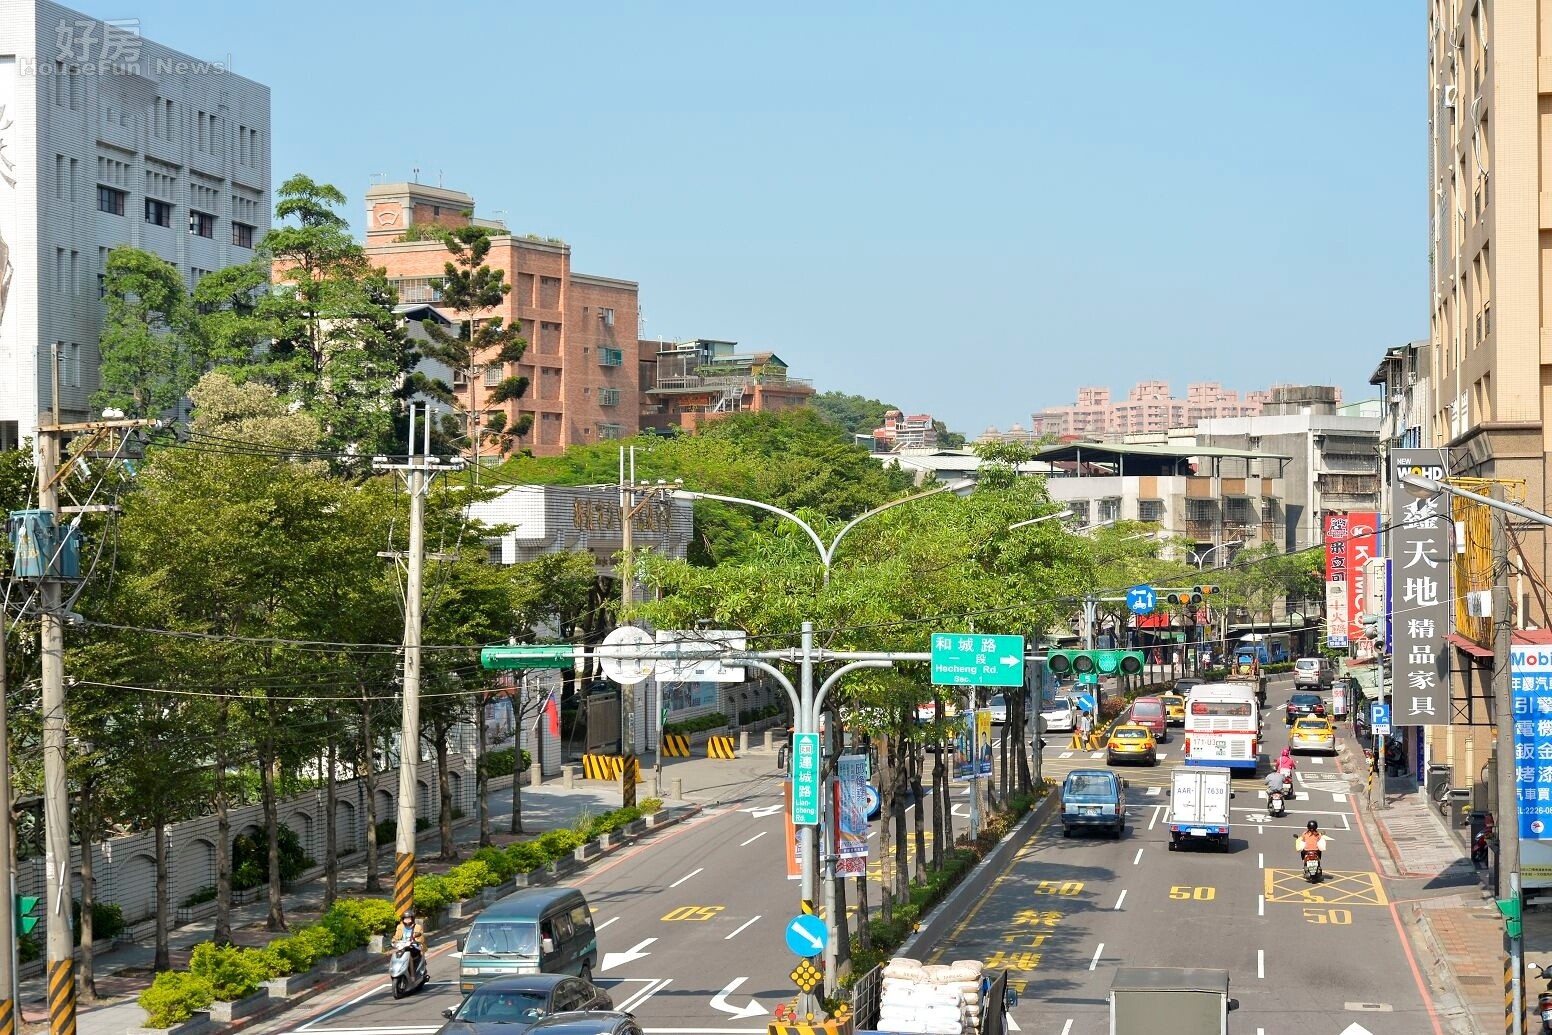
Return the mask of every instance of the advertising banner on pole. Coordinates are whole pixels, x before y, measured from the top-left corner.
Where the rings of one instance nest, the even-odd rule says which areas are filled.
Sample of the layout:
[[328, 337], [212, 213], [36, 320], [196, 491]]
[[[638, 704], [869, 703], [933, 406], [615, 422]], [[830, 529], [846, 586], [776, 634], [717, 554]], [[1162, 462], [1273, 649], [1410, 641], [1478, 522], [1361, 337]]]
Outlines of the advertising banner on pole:
[[1398, 476], [1404, 474], [1437, 480], [1448, 476], [1446, 451], [1435, 449], [1397, 450], [1392, 452], [1390, 534], [1387, 539], [1391, 561], [1389, 603], [1395, 724], [1400, 726], [1448, 724], [1451, 718], [1451, 696], [1445, 636], [1451, 629], [1450, 540], [1452, 521], [1443, 493], [1427, 498], [1416, 498]]
[[1379, 514], [1372, 511], [1358, 511], [1347, 514], [1346, 556], [1347, 560], [1347, 625], [1346, 634], [1349, 644], [1366, 636], [1361, 619], [1368, 608], [1370, 598], [1369, 580], [1371, 576], [1370, 564], [1380, 553]]
[[867, 818], [868, 812], [867, 755], [842, 755], [837, 760], [836, 854], [837, 858], [835, 871], [838, 876], [862, 876], [866, 873], [868, 853], [867, 836]]
[[1344, 514], [1326, 514], [1324, 526], [1324, 537], [1326, 557], [1325, 584], [1327, 639], [1327, 647], [1344, 648], [1348, 646], [1351, 598], [1349, 584], [1348, 555], [1348, 517]]

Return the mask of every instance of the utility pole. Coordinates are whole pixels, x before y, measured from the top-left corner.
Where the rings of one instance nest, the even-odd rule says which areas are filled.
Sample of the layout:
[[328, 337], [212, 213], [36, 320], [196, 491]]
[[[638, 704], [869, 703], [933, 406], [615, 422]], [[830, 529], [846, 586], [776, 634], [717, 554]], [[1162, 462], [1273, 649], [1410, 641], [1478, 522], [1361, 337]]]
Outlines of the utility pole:
[[18, 966], [14, 910], [16, 885], [14, 867], [15, 863], [8, 731], [8, 690], [6, 640], [6, 616], [3, 601], [0, 601], [0, 810], [0, 875], [0, 959], [7, 975], [0, 988], [0, 1032], [10, 1033], [16, 1030], [19, 1011]]
[[[374, 457], [374, 470], [405, 470], [409, 499], [409, 541], [406, 553], [380, 552], [379, 556], [406, 560], [403, 684], [398, 798], [396, 815], [395, 846], [394, 906], [400, 917], [413, 908], [416, 871], [416, 818], [418, 794], [417, 774], [419, 757], [419, 707], [424, 546], [424, 500], [432, 473], [462, 466], [458, 459], [446, 464], [430, 455], [431, 414], [429, 404], [410, 404], [407, 464], [390, 464], [387, 457]], [[420, 453], [416, 453], [416, 409], [422, 410], [423, 444]]]
[[[1517, 1034], [1524, 1030], [1525, 1000], [1523, 973], [1523, 939], [1521, 930], [1520, 833], [1512, 707], [1510, 658], [1512, 645], [1511, 602], [1508, 574], [1508, 515], [1496, 513], [1492, 526], [1493, 561], [1496, 571], [1494, 591], [1494, 665], [1492, 673], [1493, 717], [1496, 728], [1495, 753], [1495, 779], [1497, 798], [1498, 872], [1507, 876], [1508, 898], [1513, 903], [1513, 920], [1505, 925], [1505, 948], [1510, 974], [1510, 1031]], [[1494, 484], [1491, 489], [1493, 499], [1503, 502], [1506, 494], [1502, 485]]]

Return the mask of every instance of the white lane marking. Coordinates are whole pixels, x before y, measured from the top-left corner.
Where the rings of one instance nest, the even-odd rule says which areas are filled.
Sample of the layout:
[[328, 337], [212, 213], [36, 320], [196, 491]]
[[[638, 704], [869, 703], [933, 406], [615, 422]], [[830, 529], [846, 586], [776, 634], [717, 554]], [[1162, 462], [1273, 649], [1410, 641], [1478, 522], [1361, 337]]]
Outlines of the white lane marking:
[[1127, 894], [1127, 890], [1123, 889], [1119, 896], [1113, 909], [1114, 910], [1120, 910]]
[[1146, 796], [1159, 796], [1162, 792], [1162, 787], [1158, 786], [1150, 786], [1146, 792]]
[[876, 830], [874, 831], [870, 831], [866, 836], [865, 840], [870, 840], [876, 836], [877, 832]]
[[595, 926], [595, 931], [601, 931], [621, 918], [617, 916]]
[[1061, 1031], [1060, 1035], [1069, 1035], [1073, 1024], [1074, 1023], [1072, 1018], [1068, 1018], [1065, 1023]]
[[1257, 949], [1257, 973], [1258, 979], [1264, 979], [1265, 973], [1265, 965], [1264, 950]]
[[748, 978], [742, 976], [734, 979], [716, 995], [712, 997], [710, 1004], [712, 1008], [732, 1015], [734, 1020], [740, 1020], [768, 1012], [755, 999], [751, 999], [750, 1003], [742, 1007], [734, 1006], [727, 1001], [727, 996], [734, 993]]
[[670, 983], [671, 979], [659, 979], [654, 981], [649, 981], [641, 991], [616, 1004], [614, 1009], [622, 1011], [631, 1011], [638, 1007], [654, 994]]
[[649, 956], [650, 952], [646, 951], [646, 947], [655, 942], [657, 938], [647, 938], [628, 950], [621, 952], [608, 952], [604, 953], [598, 968], [600, 972], [609, 970], [616, 966], [625, 964]]
[[1148, 827], [1149, 830], [1153, 830], [1161, 814], [1162, 807], [1153, 807], [1152, 814]]
[[1326, 758], [1317, 756], [1314, 759], [1315, 764], [1320, 765], [1324, 765]]
[[1059, 753], [1057, 757], [1063, 759], [1065, 759], [1073, 757], [1073, 751], [1064, 751]]
[[1348, 800], [1348, 795], [1345, 793], [1333, 793], [1333, 799], [1339, 803], [1346, 803]]
[[1021, 1030], [1011, 1015], [1004, 1017], [1004, 1022], [1007, 1030], [1016, 1032]]
[[1141, 848], [1139, 848], [1134, 858], [1133, 865], [1139, 865], [1144, 850]]
[[730, 940], [762, 917], [760, 915], [756, 915], [747, 921], [730, 934], [726, 936], [724, 940]]
[[697, 868], [669, 886], [669, 888], [675, 888], [702, 872], [704, 868]]
[[1089, 753], [1089, 757], [1092, 759], [1100, 759], [1105, 757], [1105, 752], [1101, 751]]
[[1258, 853], [1258, 868], [1265, 868], [1264, 859], [1264, 853]]
[[782, 803], [778, 803], [767, 806], [759, 806], [741, 809], [740, 811], [749, 814], [755, 818], [766, 818], [782, 811], [786, 806]]
[[1264, 917], [1265, 913], [1265, 897], [1264, 894], [1258, 896], [1258, 916]]
[[389, 983], [385, 983], [373, 986], [367, 991], [339, 1006], [297, 1029], [299, 1031], [306, 1031], [336, 1015], [391, 987]]
[[1102, 954], [1104, 947], [1104, 943], [1100, 943], [1097, 948], [1090, 965], [1088, 969], [1090, 971], [1096, 970], [1098, 962]]
[[769, 831], [762, 831], [752, 837], [741, 843], [740, 847], [747, 846], [765, 835]]

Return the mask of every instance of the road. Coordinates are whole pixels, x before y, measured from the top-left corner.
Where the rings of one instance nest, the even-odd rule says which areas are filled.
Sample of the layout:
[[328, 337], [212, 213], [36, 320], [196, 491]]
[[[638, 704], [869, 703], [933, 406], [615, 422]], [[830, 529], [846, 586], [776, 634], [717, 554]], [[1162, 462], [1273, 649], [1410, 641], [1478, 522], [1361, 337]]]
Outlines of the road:
[[[1240, 1003], [1230, 1022], [1235, 1032], [1398, 1035], [1435, 1030], [1427, 994], [1421, 988], [1392, 901], [1418, 891], [1402, 882], [1385, 882], [1356, 815], [1353, 789], [1333, 758], [1300, 757], [1295, 798], [1285, 818], [1268, 818], [1263, 785], [1247, 776], [1235, 781], [1231, 852], [1168, 850], [1165, 788], [1170, 767], [1179, 764], [1180, 730], [1172, 730], [1157, 767], [1128, 771], [1129, 830], [1120, 843], [1104, 838], [1062, 838], [1059, 823], [1048, 823], [1025, 845], [972, 912], [929, 958], [941, 962], [972, 958], [1013, 970], [1009, 982], [1023, 991], [1011, 1017], [1020, 1030], [1058, 1035], [1099, 1035], [1108, 1031], [1107, 992], [1118, 966], [1208, 967], [1229, 970], [1231, 995]], [[1292, 840], [1311, 817], [1331, 836], [1325, 882], [1311, 886], [1300, 875]], [[1267, 752], [1275, 757], [1287, 740], [1281, 709], [1292, 687], [1285, 683], [1273, 688], [1266, 715]], [[1048, 777], [1079, 767], [1105, 767], [1104, 755], [1053, 748], [1046, 751]]]
[[[1040, 829], [932, 958], [944, 961], [973, 957], [1010, 970], [1023, 998], [1012, 1017], [1019, 1030], [1057, 1035], [1089, 1035], [1107, 1030], [1105, 996], [1116, 966], [1204, 966], [1230, 969], [1236, 1032], [1344, 1032], [1353, 1021], [1373, 1035], [1426, 1032], [1432, 1027], [1390, 902], [1409, 893], [1404, 884], [1384, 885], [1355, 816], [1349, 783], [1332, 758], [1303, 758], [1297, 776], [1300, 791], [1286, 818], [1268, 820], [1258, 780], [1236, 781], [1233, 852], [1169, 852], [1163, 790], [1182, 743], [1178, 729], [1162, 747], [1159, 767], [1128, 771], [1132, 823], [1124, 840], [1062, 839], [1058, 823]], [[795, 911], [798, 885], [787, 877], [781, 853], [785, 830], [779, 777], [771, 760], [751, 755], [716, 807], [578, 875], [572, 881], [592, 902], [603, 956], [595, 979], [653, 1035], [714, 1035], [764, 1032], [774, 1007], [794, 995], [783, 929]], [[322, 1035], [429, 1035], [441, 1024], [440, 1010], [457, 1003], [455, 944], [436, 944], [432, 966], [438, 982], [412, 999], [395, 1004], [380, 978], [359, 983], [287, 1030]], [[1313, 816], [1332, 837], [1327, 881], [1315, 888], [1302, 882], [1292, 846], [1294, 835]], [[1042, 759], [1046, 776], [1106, 763], [1053, 738]], [[1286, 739], [1279, 708], [1289, 689], [1273, 692], [1266, 728], [1274, 756]]]

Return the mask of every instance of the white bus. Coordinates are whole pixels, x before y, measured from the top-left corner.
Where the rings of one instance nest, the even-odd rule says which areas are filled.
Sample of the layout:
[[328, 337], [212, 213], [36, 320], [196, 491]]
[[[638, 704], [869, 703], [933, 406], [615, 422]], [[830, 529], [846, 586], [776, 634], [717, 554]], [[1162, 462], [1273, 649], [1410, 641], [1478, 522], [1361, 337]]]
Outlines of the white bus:
[[1190, 689], [1185, 708], [1184, 749], [1186, 764], [1194, 766], [1221, 766], [1255, 772], [1260, 748], [1260, 716], [1254, 687], [1246, 684], [1213, 683], [1195, 686]]

